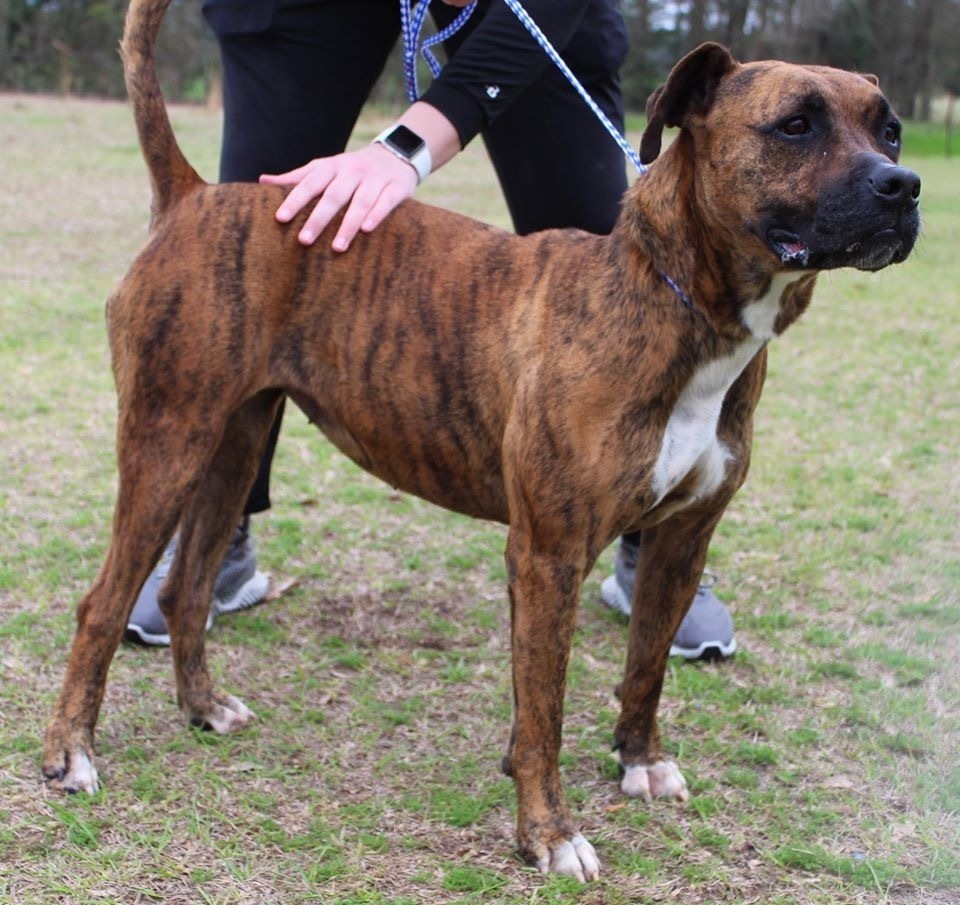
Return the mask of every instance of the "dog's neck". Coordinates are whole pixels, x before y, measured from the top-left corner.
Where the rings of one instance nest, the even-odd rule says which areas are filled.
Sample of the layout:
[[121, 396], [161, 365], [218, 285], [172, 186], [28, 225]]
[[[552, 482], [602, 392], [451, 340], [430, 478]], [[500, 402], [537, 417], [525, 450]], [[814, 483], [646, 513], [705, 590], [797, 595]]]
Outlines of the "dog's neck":
[[[712, 228], [703, 222], [696, 196], [694, 154], [691, 139], [683, 132], [626, 194], [617, 228], [633, 253], [657, 272], [671, 279], [697, 310], [705, 316], [717, 333], [736, 341], [749, 336], [766, 342], [779, 335], [804, 312], [810, 301], [816, 272], [782, 271], [772, 254], [769, 270], [757, 269], [756, 255], [740, 255], [725, 242], [718, 242]], [[665, 293], [672, 292], [664, 279]]]

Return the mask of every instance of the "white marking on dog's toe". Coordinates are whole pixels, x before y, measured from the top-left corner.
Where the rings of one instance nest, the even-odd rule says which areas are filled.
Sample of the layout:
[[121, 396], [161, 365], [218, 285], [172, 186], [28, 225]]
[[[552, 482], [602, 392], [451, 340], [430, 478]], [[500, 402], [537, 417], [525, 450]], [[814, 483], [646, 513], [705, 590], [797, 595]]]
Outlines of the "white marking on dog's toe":
[[206, 718], [206, 722], [214, 732], [223, 734], [237, 730], [247, 725], [255, 716], [242, 701], [232, 696], [223, 696], [221, 705], [211, 714]]
[[647, 769], [644, 765], [633, 765], [625, 768], [623, 778], [621, 782], [621, 791], [629, 797], [639, 797], [648, 802], [652, 801], [652, 797]]
[[649, 767], [650, 787], [651, 792], [654, 797], [668, 797], [685, 803], [689, 798], [686, 780], [676, 764], [672, 761], [658, 761]]
[[231, 696], [226, 696], [226, 704], [244, 724], [254, 718], [254, 714], [242, 701], [235, 697]]
[[689, 798], [686, 781], [676, 764], [671, 761], [661, 760], [649, 765], [638, 764], [625, 767], [621, 787], [622, 792], [631, 797], [639, 797], [650, 803], [655, 797], [672, 798], [685, 803]]
[[587, 880], [592, 881], [599, 878], [601, 865], [593, 847], [582, 835], [578, 834], [573, 838], [572, 843], [583, 866], [583, 870]]
[[69, 769], [60, 783], [60, 787], [69, 791], [82, 791], [92, 795], [99, 791], [98, 774], [92, 762], [86, 753], [80, 749], [70, 753], [69, 760]]
[[540, 855], [537, 860], [537, 868], [540, 873], [545, 874], [550, 873], [551, 861], [551, 853], [548, 851]]
[[[600, 864], [593, 847], [581, 834], [576, 834], [572, 839], [561, 844], [550, 853], [549, 864], [549, 872], [574, 877], [581, 882], [598, 879], [600, 870]], [[543, 859], [540, 864], [541, 872], [548, 872], [544, 868]]]

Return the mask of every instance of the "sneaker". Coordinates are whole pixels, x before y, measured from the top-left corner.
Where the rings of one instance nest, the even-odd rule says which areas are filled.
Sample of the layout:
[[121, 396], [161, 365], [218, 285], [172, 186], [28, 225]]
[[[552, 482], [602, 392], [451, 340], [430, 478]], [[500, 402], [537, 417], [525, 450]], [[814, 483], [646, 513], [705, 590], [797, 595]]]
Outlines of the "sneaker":
[[212, 612], [218, 615], [236, 612], [257, 605], [265, 599], [269, 583], [269, 577], [257, 569], [256, 558], [249, 526], [250, 518], [245, 516], [234, 535], [215, 582]]
[[[704, 658], [720, 658], [733, 656], [737, 648], [732, 619], [728, 610], [712, 591], [710, 585], [701, 581], [690, 609], [679, 627], [670, 650], [670, 655], [692, 660]], [[628, 617], [631, 611], [632, 591], [636, 576], [638, 546], [621, 541], [615, 557], [615, 573], [607, 578], [601, 584], [601, 598], [605, 604]]]
[[[256, 560], [249, 528], [249, 518], [245, 518], [234, 535], [215, 582], [214, 597], [206, 625], [207, 631], [212, 626], [215, 614], [236, 612], [264, 601], [270, 578], [256, 568]], [[128, 622], [124, 638], [129, 641], [150, 645], [170, 645], [170, 637], [158, 603], [159, 590], [169, 571], [177, 544], [177, 537], [174, 537], [164, 552], [159, 563], [143, 585]]]
[[632, 592], [635, 581], [639, 547], [621, 539], [615, 555], [614, 574], [606, 578], [601, 584], [601, 598], [603, 602], [613, 609], [628, 617], [631, 612]]
[[670, 649], [670, 656], [678, 656], [689, 660], [729, 658], [736, 652], [737, 647], [732, 618], [724, 604], [718, 599], [709, 586], [700, 582], [690, 609], [680, 625]]

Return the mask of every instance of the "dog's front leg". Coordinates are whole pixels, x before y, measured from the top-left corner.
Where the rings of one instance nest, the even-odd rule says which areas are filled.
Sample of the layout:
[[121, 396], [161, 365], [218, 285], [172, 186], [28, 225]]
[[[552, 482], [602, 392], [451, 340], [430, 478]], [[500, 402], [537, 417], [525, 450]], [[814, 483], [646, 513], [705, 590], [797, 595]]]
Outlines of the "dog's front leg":
[[518, 846], [522, 856], [543, 871], [571, 875], [583, 881], [597, 878], [600, 864], [590, 843], [579, 833], [566, 804], [560, 782], [559, 763], [566, 673], [584, 567], [561, 552], [540, 550], [528, 533], [511, 529], [507, 552], [512, 630], [512, 661], [514, 700], [514, 723], [510, 748], [503, 766], [514, 778], [518, 799]]
[[665, 758], [657, 723], [657, 711], [671, 645], [682, 620], [692, 603], [706, 562], [709, 544], [717, 524], [749, 471], [753, 413], [760, 396], [766, 372], [766, 354], [763, 350], [750, 362], [726, 396], [716, 434], [727, 455], [725, 480], [713, 493], [643, 532], [632, 601], [627, 661], [620, 690], [621, 712], [615, 732], [615, 751], [623, 770], [621, 787], [625, 794], [642, 798], [671, 797], [684, 802], [688, 797], [686, 783], [676, 764]]
[[623, 681], [620, 687], [621, 713], [615, 732], [615, 752], [623, 772], [621, 787], [624, 794], [649, 800], [662, 796], [686, 802], [688, 796], [686, 781], [675, 763], [665, 757], [658, 726], [657, 714], [671, 643], [694, 597], [705, 564], [710, 537], [719, 518], [719, 512], [700, 521], [686, 512], [643, 532], [637, 569], [630, 621], [627, 659]]

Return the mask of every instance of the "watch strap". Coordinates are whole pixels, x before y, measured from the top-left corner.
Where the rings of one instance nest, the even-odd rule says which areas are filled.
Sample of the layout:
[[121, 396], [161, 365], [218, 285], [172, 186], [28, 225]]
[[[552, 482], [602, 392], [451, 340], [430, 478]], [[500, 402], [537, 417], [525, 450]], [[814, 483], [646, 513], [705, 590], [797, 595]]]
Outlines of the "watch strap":
[[413, 153], [408, 153], [391, 140], [391, 136], [398, 128], [397, 123], [385, 129], [373, 139], [373, 143], [381, 145], [400, 159], [410, 164], [416, 170], [418, 177], [418, 183], [422, 183], [432, 171], [432, 159], [425, 141], [421, 141], [421, 147]]

